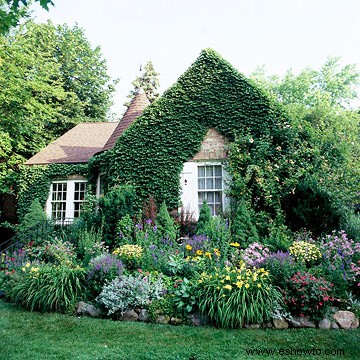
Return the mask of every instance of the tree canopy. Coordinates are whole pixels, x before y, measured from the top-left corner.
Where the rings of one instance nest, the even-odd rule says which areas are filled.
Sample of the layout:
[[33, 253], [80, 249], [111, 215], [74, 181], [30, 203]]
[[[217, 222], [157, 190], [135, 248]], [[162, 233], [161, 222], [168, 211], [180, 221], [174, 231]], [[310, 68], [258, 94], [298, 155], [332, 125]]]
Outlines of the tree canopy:
[[[0, 35], [8, 33], [10, 29], [18, 25], [21, 19], [29, 17], [28, 8], [28, 4], [32, 1], [24, 0], [0, 0]], [[53, 0], [35, 0], [35, 2], [39, 2], [41, 7], [49, 11], [49, 5], [54, 5]]]
[[253, 209], [258, 215], [271, 214], [270, 218], [285, 216], [288, 225], [294, 230], [304, 226], [318, 233], [336, 228], [341, 220], [343, 209], [359, 201], [360, 175], [360, 138], [359, 129], [360, 119], [359, 112], [351, 108], [352, 101], [356, 99], [360, 76], [355, 66], [351, 65], [340, 68], [340, 58], [329, 58], [319, 70], [306, 69], [296, 76], [290, 69], [283, 78], [266, 75], [263, 68], [258, 69], [252, 76], [252, 80], [275, 102], [280, 102], [288, 116], [288, 122], [282, 124], [284, 131], [275, 133], [270, 131], [258, 138], [249, 133], [239, 134], [233, 145], [230, 158], [234, 179], [233, 193], [240, 197], [246, 195]]
[[77, 26], [70, 28], [65, 25], [55, 27], [50, 21], [46, 24], [37, 24], [29, 22], [12, 33], [0, 37], [0, 165], [0, 192], [7, 192], [13, 186], [16, 175], [17, 165], [33, 155], [53, 140], [81, 121], [105, 121], [112, 103], [111, 97], [114, 90], [113, 83], [107, 73], [106, 63], [102, 56], [99, 48], [93, 48], [85, 37], [82, 29]]

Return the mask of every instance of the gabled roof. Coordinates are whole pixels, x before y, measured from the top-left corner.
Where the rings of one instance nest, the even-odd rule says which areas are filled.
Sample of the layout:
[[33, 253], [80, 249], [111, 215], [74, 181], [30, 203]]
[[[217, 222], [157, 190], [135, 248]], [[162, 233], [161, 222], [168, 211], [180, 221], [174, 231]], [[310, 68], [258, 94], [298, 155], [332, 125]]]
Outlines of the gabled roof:
[[140, 88], [138, 92], [131, 102], [123, 117], [118, 124], [115, 130], [111, 136], [106, 143], [102, 150], [103, 151], [111, 149], [115, 144], [117, 140], [128, 127], [133, 123], [135, 119], [141, 115], [144, 110], [150, 103], [144, 91]]
[[80, 123], [56, 140], [52, 142], [45, 148], [41, 151], [25, 162], [25, 165], [36, 165], [56, 163], [85, 163], [96, 153], [102, 150], [102, 149], [116, 128], [118, 123], [104, 122], [93, 123]]

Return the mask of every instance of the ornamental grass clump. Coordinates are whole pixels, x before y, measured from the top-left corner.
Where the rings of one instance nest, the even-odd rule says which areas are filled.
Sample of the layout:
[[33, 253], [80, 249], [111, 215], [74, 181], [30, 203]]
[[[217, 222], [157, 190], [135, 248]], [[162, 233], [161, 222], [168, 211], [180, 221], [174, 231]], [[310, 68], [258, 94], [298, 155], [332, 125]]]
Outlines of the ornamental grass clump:
[[284, 289], [284, 302], [292, 314], [301, 316], [310, 315], [311, 318], [315, 320], [321, 320], [328, 312], [334, 300], [332, 287], [334, 286], [328, 281], [322, 277], [318, 277], [306, 271], [299, 271], [286, 281], [286, 285]]
[[10, 296], [12, 301], [30, 310], [65, 312], [72, 309], [82, 292], [82, 285], [84, 278], [84, 269], [77, 266], [71, 267], [64, 265], [43, 264], [35, 265], [28, 263], [21, 269], [22, 273], [14, 287], [12, 288]]
[[143, 254], [143, 248], [139, 245], [127, 244], [119, 246], [111, 253], [119, 257], [125, 264], [127, 268], [132, 269], [139, 267]]
[[203, 314], [207, 314], [216, 326], [223, 328], [240, 328], [247, 324], [256, 323], [260, 324], [270, 319], [275, 304], [281, 302], [281, 295], [277, 289], [272, 286], [268, 272], [263, 268], [255, 269], [257, 268], [249, 269], [244, 264], [238, 268], [234, 267], [214, 268], [211, 273], [202, 273], [198, 281], [196, 293], [198, 301], [198, 307]]
[[300, 263], [304, 263], [308, 266], [311, 266], [317, 263], [318, 263], [322, 256], [322, 255], [318, 247], [314, 244], [309, 242], [303, 241], [296, 241], [292, 243], [293, 244], [289, 247], [289, 251], [296, 261]]

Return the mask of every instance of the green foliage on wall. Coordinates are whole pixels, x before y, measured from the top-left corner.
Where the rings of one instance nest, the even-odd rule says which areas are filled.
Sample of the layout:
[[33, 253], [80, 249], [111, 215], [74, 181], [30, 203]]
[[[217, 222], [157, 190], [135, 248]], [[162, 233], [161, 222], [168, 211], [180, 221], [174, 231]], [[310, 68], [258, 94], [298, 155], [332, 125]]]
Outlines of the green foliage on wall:
[[175, 208], [179, 205], [180, 193], [180, 174], [184, 163], [194, 156], [200, 150], [201, 142], [209, 128], [215, 128], [231, 141], [237, 132], [259, 135], [277, 126], [283, 115], [280, 109], [269, 101], [263, 93], [213, 50], [209, 49], [203, 51], [193, 65], [157, 100], [147, 108], [144, 112], [122, 136], [113, 149], [101, 155], [99, 159], [95, 158], [91, 163], [92, 172], [98, 167], [107, 174], [110, 187], [116, 184], [131, 183], [135, 188], [140, 202], [150, 195], [154, 196], [158, 205], [165, 201], [169, 208]]
[[78, 175], [86, 177], [88, 172], [86, 164], [49, 164], [51, 165], [21, 166], [21, 177], [19, 187], [18, 212], [20, 223], [28, 211], [33, 200], [33, 199], [37, 198], [42, 206], [44, 207], [48, 197], [50, 188], [51, 181], [66, 179], [72, 175]]

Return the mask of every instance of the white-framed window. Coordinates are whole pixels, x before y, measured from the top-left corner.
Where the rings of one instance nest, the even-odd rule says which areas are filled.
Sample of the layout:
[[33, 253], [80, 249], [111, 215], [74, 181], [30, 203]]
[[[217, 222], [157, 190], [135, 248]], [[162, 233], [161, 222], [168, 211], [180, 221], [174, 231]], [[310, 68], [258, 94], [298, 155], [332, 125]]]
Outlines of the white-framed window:
[[104, 173], [100, 173], [97, 178], [96, 194], [98, 197], [104, 194], [104, 178], [105, 174]]
[[219, 215], [229, 206], [229, 199], [225, 194], [228, 175], [224, 168], [223, 164], [219, 161], [200, 162], [192, 161], [185, 163], [181, 175], [181, 196], [182, 208], [192, 213], [194, 218], [198, 219], [202, 204], [206, 198], [206, 200], [210, 208], [213, 215]]
[[49, 217], [54, 220], [58, 221], [62, 221], [66, 219], [73, 219], [79, 217], [81, 212], [81, 207], [85, 200], [86, 190], [86, 180], [61, 180], [57, 181], [53, 181], [51, 184], [49, 197], [46, 206], [46, 212]]
[[198, 189], [198, 207], [200, 212], [202, 205], [205, 200], [210, 208], [212, 215], [216, 215], [220, 214], [223, 210], [223, 172], [222, 165], [198, 165], [197, 169]]

